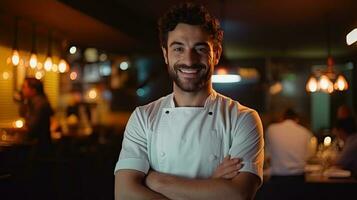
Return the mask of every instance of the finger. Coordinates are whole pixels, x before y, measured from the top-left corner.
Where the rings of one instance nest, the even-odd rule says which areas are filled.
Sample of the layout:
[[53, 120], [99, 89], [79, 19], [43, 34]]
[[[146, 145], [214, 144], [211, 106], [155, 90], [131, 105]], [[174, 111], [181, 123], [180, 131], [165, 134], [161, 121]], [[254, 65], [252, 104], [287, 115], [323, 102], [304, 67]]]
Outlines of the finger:
[[222, 178], [227, 179], [231, 179], [238, 175], [239, 173], [239, 171], [236, 171], [229, 173], [223, 176], [222, 177]]
[[225, 157], [224, 158], [222, 162], [229, 161], [230, 159], [230, 155], [228, 155]]
[[224, 167], [228, 167], [228, 166], [237, 164], [241, 162], [241, 159], [237, 158], [233, 158], [235, 159], [231, 159], [227, 161], [224, 161], [220, 164]]
[[240, 169], [241, 169], [241, 165], [239, 164], [234, 164], [236, 165], [232, 165], [228, 167], [226, 167], [220, 170], [222, 171], [220, 172], [222, 175], [223, 176], [227, 174], [231, 173]]

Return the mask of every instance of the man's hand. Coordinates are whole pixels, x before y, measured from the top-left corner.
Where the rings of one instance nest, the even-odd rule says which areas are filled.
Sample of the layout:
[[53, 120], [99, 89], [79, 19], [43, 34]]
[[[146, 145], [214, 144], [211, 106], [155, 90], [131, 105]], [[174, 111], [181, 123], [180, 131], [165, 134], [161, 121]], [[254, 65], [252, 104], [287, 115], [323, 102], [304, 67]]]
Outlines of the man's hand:
[[231, 179], [235, 177], [239, 172], [238, 170], [242, 168], [243, 165], [241, 159], [237, 158], [235, 158], [231, 159], [229, 154], [228, 157], [227, 155], [216, 169], [212, 175], [211, 178], [218, 178]]

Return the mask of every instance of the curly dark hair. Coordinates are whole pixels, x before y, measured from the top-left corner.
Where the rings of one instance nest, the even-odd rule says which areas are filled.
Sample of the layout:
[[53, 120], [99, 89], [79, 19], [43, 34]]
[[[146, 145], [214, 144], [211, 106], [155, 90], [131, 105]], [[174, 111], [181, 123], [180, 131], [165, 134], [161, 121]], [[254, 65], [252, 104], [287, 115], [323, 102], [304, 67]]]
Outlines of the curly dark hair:
[[184, 23], [192, 25], [200, 25], [203, 29], [205, 31], [210, 34], [213, 40], [214, 44], [214, 49], [221, 45], [223, 38], [223, 31], [220, 26], [220, 24], [217, 18], [213, 17], [203, 5], [196, 4], [191, 2], [185, 2], [173, 7], [165, 14], [159, 19], [158, 24], [159, 34], [161, 46], [166, 49], [167, 48], [168, 32], [174, 30], [179, 23]]

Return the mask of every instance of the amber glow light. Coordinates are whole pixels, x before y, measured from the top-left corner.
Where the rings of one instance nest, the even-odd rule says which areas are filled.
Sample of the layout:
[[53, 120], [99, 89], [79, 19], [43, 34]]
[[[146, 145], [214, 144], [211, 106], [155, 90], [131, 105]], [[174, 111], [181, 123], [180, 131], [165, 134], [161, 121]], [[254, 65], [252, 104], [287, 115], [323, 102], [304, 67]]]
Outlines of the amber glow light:
[[18, 65], [20, 61], [19, 52], [17, 50], [13, 50], [13, 53], [11, 59], [13, 65], [17, 66]]
[[23, 128], [24, 126], [24, 120], [23, 119], [19, 119], [13, 122], [13, 127], [16, 128]]
[[32, 53], [30, 57], [30, 59], [29, 64], [32, 69], [35, 69], [37, 66], [38, 61], [37, 60], [37, 55], [33, 53]]

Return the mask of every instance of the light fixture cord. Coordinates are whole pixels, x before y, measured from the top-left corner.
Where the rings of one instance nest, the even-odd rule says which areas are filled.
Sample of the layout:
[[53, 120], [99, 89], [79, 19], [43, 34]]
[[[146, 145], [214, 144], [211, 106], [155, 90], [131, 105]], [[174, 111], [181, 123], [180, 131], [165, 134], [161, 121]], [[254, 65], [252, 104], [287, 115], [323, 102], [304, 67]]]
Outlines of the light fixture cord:
[[19, 18], [17, 15], [15, 18], [14, 34], [13, 49], [19, 50], [18, 49], [18, 30], [19, 22]]
[[31, 53], [37, 53], [36, 50], [36, 38], [37, 40], [36, 35], [36, 25], [34, 22], [32, 25], [32, 48]]

